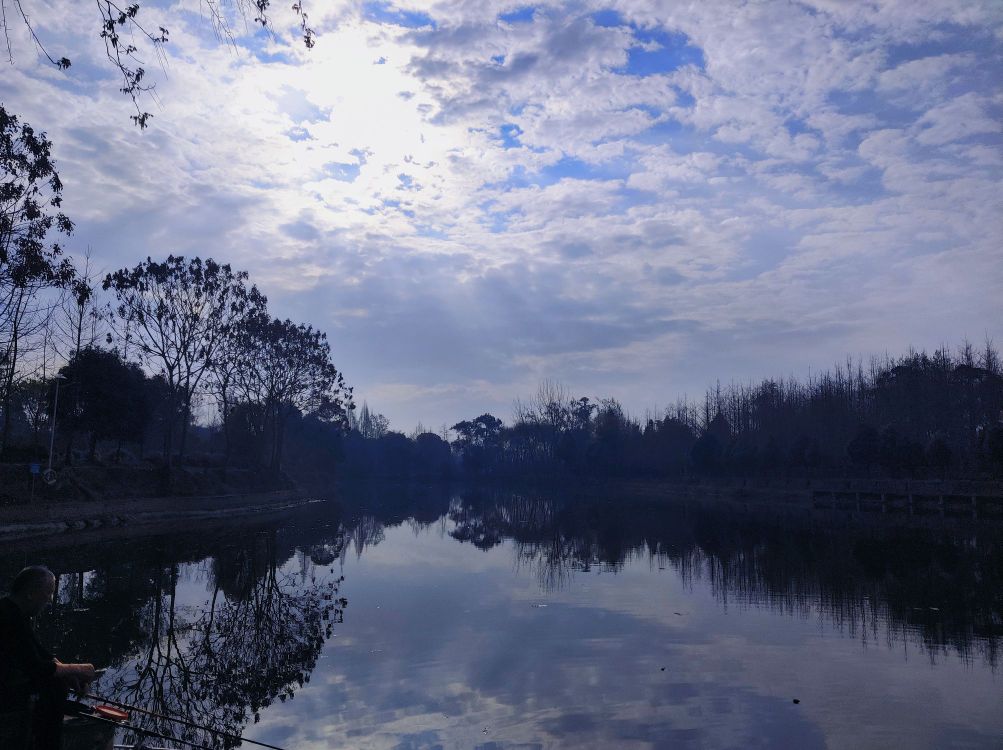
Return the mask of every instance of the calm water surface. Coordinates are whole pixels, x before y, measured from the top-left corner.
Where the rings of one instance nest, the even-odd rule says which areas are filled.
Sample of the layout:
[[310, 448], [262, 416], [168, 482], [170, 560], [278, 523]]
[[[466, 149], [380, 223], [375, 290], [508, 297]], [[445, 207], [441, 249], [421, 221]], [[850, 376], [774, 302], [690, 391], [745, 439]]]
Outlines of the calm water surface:
[[[781, 516], [621, 498], [590, 500], [552, 494], [382, 489], [360, 492], [299, 511], [280, 522], [193, 529], [183, 536], [129, 537], [6, 549], [0, 553], [0, 584], [27, 562], [45, 562], [59, 574], [58, 602], [38, 625], [63, 660], [82, 658], [111, 667], [96, 689], [125, 701], [288, 748], [947, 748], [1003, 747], [1003, 685], [998, 650], [1003, 628], [1003, 537], [998, 529], [891, 529], [840, 516]], [[146, 726], [214, 747], [233, 747], [207, 734], [148, 719]]]

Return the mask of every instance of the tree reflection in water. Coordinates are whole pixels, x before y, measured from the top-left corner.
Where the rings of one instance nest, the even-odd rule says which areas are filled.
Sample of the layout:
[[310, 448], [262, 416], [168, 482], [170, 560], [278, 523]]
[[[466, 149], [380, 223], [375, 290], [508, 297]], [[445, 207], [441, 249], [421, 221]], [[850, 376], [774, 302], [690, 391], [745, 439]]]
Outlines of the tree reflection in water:
[[967, 661], [979, 657], [995, 670], [999, 660], [999, 646], [1003, 631], [1003, 533], [997, 528], [900, 528], [871, 525], [836, 515], [817, 516], [805, 511], [763, 512], [734, 507], [646, 500], [603, 501], [547, 495], [483, 492], [462, 494], [449, 507], [453, 538], [487, 549], [511, 538], [518, 564], [532, 569], [544, 590], [562, 588], [576, 573], [598, 568], [614, 572], [635, 559], [677, 570], [684, 582], [707, 581], [721, 605], [766, 608], [801, 618], [822, 617], [836, 630], [866, 642], [915, 643], [932, 659], [952, 651]]
[[[103, 696], [167, 717], [179, 717], [206, 729], [238, 736], [271, 702], [289, 700], [310, 678], [324, 643], [341, 620], [347, 601], [338, 595], [342, 578], [327, 567], [342, 554], [343, 537], [335, 537], [300, 553], [300, 571], [281, 570], [275, 531], [251, 536], [243, 545], [226, 547], [201, 564], [186, 564], [168, 557], [169, 544], [159, 548], [150, 560], [82, 573], [62, 574], [56, 605], [41, 627], [61, 655], [79, 651], [97, 662], [102, 651], [112, 669], [98, 686]], [[131, 722], [142, 729], [211, 748], [230, 748], [238, 744], [215, 733], [133, 711]], [[193, 585], [203, 581], [207, 598], [191, 603]], [[133, 744], [139, 739], [127, 732], [124, 743]]]
[[[203, 607], [176, 607], [177, 568], [165, 571], [158, 582], [158, 590], [143, 614], [151, 635], [147, 651], [136, 660], [134, 674], [120, 672], [109, 686], [112, 697], [159, 714], [185, 717], [193, 723], [231, 734], [239, 734], [246, 723], [276, 698], [287, 700], [308, 680], [324, 642], [331, 634], [333, 624], [340, 621], [345, 600], [337, 597], [340, 578], [319, 579], [312, 576], [306, 586], [290, 573], [280, 574], [276, 566], [273, 536], [266, 536], [253, 546], [213, 558], [211, 597]], [[212, 747], [230, 747], [233, 743], [199, 730], [186, 728], [174, 737]], [[178, 726], [146, 716], [139, 725], [163, 734], [178, 732]]]
[[[386, 539], [385, 529], [406, 524], [418, 534], [438, 524], [439, 533], [486, 550], [510, 542], [517, 566], [530, 571], [547, 591], [562, 587], [583, 570], [617, 571], [635, 562], [676, 570], [684, 582], [706, 581], [721, 606], [766, 608], [793, 617], [818, 618], [840, 632], [868, 641], [917, 646], [931, 661], [951, 652], [996, 668], [1003, 629], [1003, 534], [998, 527], [900, 528], [841, 517], [645, 499], [583, 497], [497, 490], [458, 493], [424, 487], [415, 492], [396, 487], [341, 495], [339, 505], [319, 504], [302, 517], [251, 533], [230, 530], [221, 536], [174, 536], [133, 545], [107, 544], [30, 554], [60, 574], [56, 607], [42, 620], [43, 637], [63, 659], [92, 661], [113, 667], [100, 687], [110, 697], [159, 713], [181, 716], [213, 729], [238, 734], [272, 702], [290, 699], [309, 678], [333, 625], [341, 621], [345, 600], [339, 596], [340, 563], [350, 551], [360, 556]], [[137, 715], [133, 717], [147, 729], [216, 748], [231, 746], [217, 736]], [[12, 551], [0, 556], [0, 585], [6, 582], [28, 559]]]

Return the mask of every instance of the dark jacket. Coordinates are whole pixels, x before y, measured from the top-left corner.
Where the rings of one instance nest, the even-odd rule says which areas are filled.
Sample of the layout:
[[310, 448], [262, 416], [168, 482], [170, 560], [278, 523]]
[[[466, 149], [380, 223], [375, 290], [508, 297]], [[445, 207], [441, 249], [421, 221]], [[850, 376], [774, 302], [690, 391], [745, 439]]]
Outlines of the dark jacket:
[[52, 682], [56, 670], [55, 657], [41, 645], [34, 632], [31, 621], [10, 598], [6, 597], [0, 599], [0, 704], [9, 709], [17, 709], [28, 704], [30, 696], [44, 691]]

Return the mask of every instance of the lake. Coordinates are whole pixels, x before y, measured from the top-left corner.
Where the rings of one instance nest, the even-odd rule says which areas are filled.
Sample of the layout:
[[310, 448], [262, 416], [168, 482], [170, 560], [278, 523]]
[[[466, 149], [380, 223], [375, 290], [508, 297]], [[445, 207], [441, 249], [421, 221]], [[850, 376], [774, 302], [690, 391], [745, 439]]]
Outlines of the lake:
[[[38, 619], [40, 633], [62, 660], [87, 660], [110, 669], [94, 689], [104, 696], [289, 749], [328, 748], [999, 748], [1003, 743], [1003, 686], [999, 650], [1003, 628], [1003, 533], [999, 525], [896, 526], [850, 515], [796, 510], [768, 511], [611, 495], [477, 489], [367, 487], [339, 492], [277, 520], [202, 525], [180, 534], [143, 535], [121, 528], [112, 536], [62, 537], [0, 550], [0, 585], [26, 563], [46, 563], [60, 576], [55, 606]], [[133, 712], [135, 723], [210, 747], [233, 747], [223, 738]]]

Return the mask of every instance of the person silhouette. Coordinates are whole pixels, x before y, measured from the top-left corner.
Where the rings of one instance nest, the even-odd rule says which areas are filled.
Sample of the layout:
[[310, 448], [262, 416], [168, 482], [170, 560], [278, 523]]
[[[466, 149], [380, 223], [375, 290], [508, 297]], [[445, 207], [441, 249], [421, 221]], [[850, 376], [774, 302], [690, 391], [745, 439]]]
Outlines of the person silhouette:
[[20, 571], [11, 583], [8, 595], [0, 599], [0, 702], [3, 712], [0, 716], [0, 747], [13, 750], [60, 750], [64, 700], [69, 690], [82, 691], [97, 676], [93, 664], [63, 664], [40, 643], [33, 629], [32, 621], [52, 600], [56, 585], [55, 575], [43, 566], [31, 566]]

